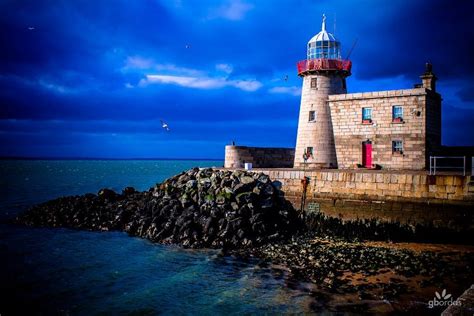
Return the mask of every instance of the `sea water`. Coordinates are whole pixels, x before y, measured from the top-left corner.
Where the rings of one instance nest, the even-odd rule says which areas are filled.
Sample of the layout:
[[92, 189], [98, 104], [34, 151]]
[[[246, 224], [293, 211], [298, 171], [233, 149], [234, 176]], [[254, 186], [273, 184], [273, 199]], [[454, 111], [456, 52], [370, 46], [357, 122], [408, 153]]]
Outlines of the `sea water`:
[[173, 246], [158, 245], [139, 238], [133, 238], [122, 232], [93, 232], [63, 229], [31, 228], [10, 224], [9, 220], [32, 205], [61, 196], [96, 192], [101, 188], [107, 187], [120, 192], [125, 186], [132, 186], [139, 190], [145, 190], [171, 176], [193, 167], [223, 166], [221, 161], [161, 160], [2, 160], [0, 164], [0, 291], [0, 315], [32, 313], [45, 315], [54, 314], [74, 315], [111, 314], [153, 315], [158, 314], [221, 314], [306, 313], [310, 299], [306, 292], [288, 288], [285, 278], [257, 259], [248, 261], [232, 257], [220, 256], [216, 250], [188, 250]]

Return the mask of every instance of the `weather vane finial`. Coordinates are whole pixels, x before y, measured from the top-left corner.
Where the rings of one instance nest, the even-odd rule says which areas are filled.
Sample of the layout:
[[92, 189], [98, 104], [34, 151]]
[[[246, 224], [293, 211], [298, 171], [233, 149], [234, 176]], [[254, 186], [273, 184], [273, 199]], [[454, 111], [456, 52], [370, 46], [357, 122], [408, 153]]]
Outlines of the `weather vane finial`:
[[323, 14], [322, 27], [322, 31], [325, 31], [326, 29], [326, 24], [325, 26], [326, 18], [325, 14]]

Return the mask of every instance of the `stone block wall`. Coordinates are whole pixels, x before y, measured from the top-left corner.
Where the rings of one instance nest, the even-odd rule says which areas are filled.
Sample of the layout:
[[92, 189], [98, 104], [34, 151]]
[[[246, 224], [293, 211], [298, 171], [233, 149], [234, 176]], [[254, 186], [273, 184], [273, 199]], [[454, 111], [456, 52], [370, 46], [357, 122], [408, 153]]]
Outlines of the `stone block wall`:
[[229, 145], [225, 147], [225, 162], [224, 164], [225, 168], [243, 168], [245, 163], [252, 163], [253, 167], [266, 168], [289, 168], [293, 167], [295, 151], [293, 148], [269, 148], [257, 147], [237, 146]]
[[[412, 170], [421, 170], [427, 168], [427, 130], [429, 125], [429, 137], [436, 145], [440, 139], [441, 127], [441, 105], [439, 95], [424, 88], [386, 91], [337, 95], [329, 95], [329, 105], [331, 112], [338, 164], [338, 168], [344, 169], [357, 168], [357, 164], [362, 164], [362, 142], [368, 140], [372, 141], [372, 163], [387, 169]], [[403, 122], [392, 122], [392, 106], [401, 106], [403, 110]], [[362, 110], [365, 106], [372, 108], [372, 123], [362, 123]], [[403, 144], [403, 153], [392, 152], [392, 141], [401, 140]]]
[[307, 191], [306, 210], [310, 203], [316, 203], [321, 211], [327, 215], [344, 219], [371, 218], [377, 218], [381, 220], [415, 224], [420, 223], [428, 223], [440, 226], [448, 226], [454, 223], [458, 225], [474, 225], [472, 213], [474, 209], [474, 177], [468, 176], [439, 175], [433, 176], [420, 172], [371, 171], [349, 170], [328, 170], [314, 171], [263, 169], [253, 171], [268, 174], [273, 180], [280, 181], [286, 198], [292, 202], [295, 208], [300, 209], [303, 189], [301, 182], [304, 176], [309, 177], [310, 181]]
[[369, 171], [363, 172], [348, 170], [303, 171], [299, 170], [278, 170], [265, 169], [257, 171], [262, 171], [273, 179], [281, 182], [287, 196], [301, 196], [301, 180], [305, 176], [311, 178], [309, 187], [312, 197], [319, 198], [334, 198], [391, 201], [464, 201], [468, 200], [474, 202], [474, 184], [469, 184], [471, 180], [470, 176], [452, 175], [439, 175], [433, 176], [423, 173], [401, 173], [377, 171]]

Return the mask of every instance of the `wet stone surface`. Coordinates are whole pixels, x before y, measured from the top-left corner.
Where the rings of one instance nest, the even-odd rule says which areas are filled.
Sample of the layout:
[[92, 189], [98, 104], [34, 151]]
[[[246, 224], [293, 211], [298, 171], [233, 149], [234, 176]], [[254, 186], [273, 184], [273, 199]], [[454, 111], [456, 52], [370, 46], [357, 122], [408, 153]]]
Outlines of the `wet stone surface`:
[[322, 312], [328, 310], [339, 311], [384, 313], [389, 312], [432, 312], [438, 315], [441, 309], [430, 310], [427, 305], [437, 290], [449, 288], [455, 297], [473, 282], [474, 248], [466, 246], [454, 246], [456, 251], [446, 251], [432, 250], [423, 244], [411, 244], [412, 248], [394, 247], [389, 243], [372, 244], [364, 242], [350, 242], [336, 238], [318, 237], [313, 234], [307, 234], [293, 238], [289, 241], [260, 246], [246, 252], [240, 251], [239, 255], [244, 256], [262, 258], [279, 267], [285, 267], [291, 278], [312, 284], [307, 290], [316, 299], [311, 309]]

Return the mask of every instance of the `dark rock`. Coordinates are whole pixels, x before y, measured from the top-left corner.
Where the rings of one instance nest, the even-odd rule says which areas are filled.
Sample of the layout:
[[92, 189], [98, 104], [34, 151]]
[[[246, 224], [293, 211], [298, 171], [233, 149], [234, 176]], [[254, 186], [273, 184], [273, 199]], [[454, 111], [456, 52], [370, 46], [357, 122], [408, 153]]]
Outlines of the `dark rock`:
[[115, 201], [117, 197], [117, 193], [112, 190], [105, 188], [100, 190], [99, 189], [98, 195], [100, 198], [112, 201]]
[[122, 194], [122, 195], [126, 196], [133, 195], [133, 194], [138, 193], [135, 188], [131, 187], [127, 187], [123, 189]]
[[258, 195], [262, 192], [261, 191], [262, 186], [260, 184], [254, 187], [252, 192]]
[[263, 214], [259, 213], [256, 214], [250, 217], [250, 223], [254, 224], [255, 223], [261, 221], [263, 221]]
[[271, 183], [273, 187], [277, 190], [281, 190], [282, 188], [282, 183], [279, 181], [274, 181]]
[[186, 187], [189, 189], [196, 189], [198, 184], [196, 180], [190, 180], [186, 182]]
[[263, 192], [261, 193], [267, 196], [272, 196], [274, 194], [275, 190], [275, 189], [272, 184], [267, 184], [263, 186], [261, 191]]
[[210, 228], [211, 228], [211, 226], [215, 224], [215, 219], [213, 217], [209, 217], [206, 221], [206, 223], [205, 223], [203, 232], [206, 234], [208, 233]]
[[235, 197], [238, 203], [238, 204], [242, 205], [243, 204], [251, 203], [253, 198], [254, 194], [253, 192], [244, 192], [236, 195], [236, 197]]
[[233, 181], [233, 180], [228, 177], [224, 177], [226, 178], [222, 179], [221, 183], [221, 187], [224, 188], [228, 188], [232, 187]]
[[261, 200], [260, 204], [262, 208], [266, 209], [269, 208], [273, 207], [273, 200], [270, 196], [269, 198], [267, 198], [263, 200]]
[[253, 177], [249, 176], [242, 176], [240, 179], [240, 183], [250, 185], [250, 184], [254, 184], [255, 183], [255, 179], [254, 181]]
[[233, 191], [236, 195], [247, 192], [252, 191], [252, 186], [247, 184], [239, 183], [233, 187]]
[[264, 174], [260, 174], [258, 177], [258, 182], [265, 184], [269, 183], [270, 181], [270, 180], [269, 176]]

